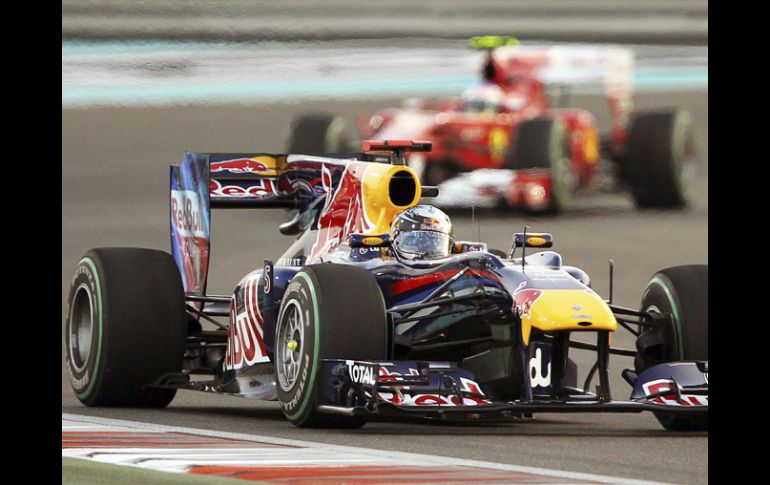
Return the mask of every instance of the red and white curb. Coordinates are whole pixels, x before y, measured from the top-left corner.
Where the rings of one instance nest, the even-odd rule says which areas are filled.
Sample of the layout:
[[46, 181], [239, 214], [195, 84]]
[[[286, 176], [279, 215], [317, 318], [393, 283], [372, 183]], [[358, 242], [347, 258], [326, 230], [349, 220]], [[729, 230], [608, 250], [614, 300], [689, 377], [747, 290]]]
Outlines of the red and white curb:
[[62, 413], [62, 456], [93, 460], [98, 462], [139, 467], [169, 472], [202, 474], [279, 484], [304, 484], [325, 485], [344, 483], [349, 485], [383, 483], [403, 484], [450, 483], [504, 483], [527, 484], [604, 483], [636, 485], [660, 483], [598, 475], [412, 453], [379, 450], [237, 433], [231, 433], [102, 418]]

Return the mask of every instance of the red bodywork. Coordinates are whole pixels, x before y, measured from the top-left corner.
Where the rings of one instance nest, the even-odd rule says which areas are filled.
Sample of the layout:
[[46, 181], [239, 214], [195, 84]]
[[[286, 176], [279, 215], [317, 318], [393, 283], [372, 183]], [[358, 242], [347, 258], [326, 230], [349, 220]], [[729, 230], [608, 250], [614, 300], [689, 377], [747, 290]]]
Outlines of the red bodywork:
[[[555, 118], [561, 121], [567, 132], [567, 152], [571, 161], [571, 168], [579, 187], [589, 186], [595, 174], [600, 154], [600, 142], [595, 118], [590, 112], [579, 109], [555, 109], [550, 106], [545, 84], [539, 74], [552, 60], [546, 51], [508, 54], [493, 49], [488, 54], [483, 71], [484, 80], [501, 88], [503, 95], [503, 102], [499, 112], [463, 112], [460, 98], [443, 99], [430, 106], [424, 102], [413, 102], [405, 109], [387, 109], [372, 116], [359, 118], [359, 131], [362, 138], [397, 139], [419, 138], [433, 141], [433, 149], [430, 153], [410, 154], [410, 163], [417, 157], [425, 164], [438, 164], [455, 172], [465, 172], [477, 169], [499, 169], [510, 168], [508, 160], [509, 147], [516, 143], [517, 127], [524, 121], [543, 116]], [[547, 170], [520, 170], [506, 197], [510, 205], [531, 205], [527, 202], [532, 199], [536, 206], [541, 204], [533, 199], [545, 197], [546, 202], [550, 200], [551, 188], [550, 176]], [[631, 105], [630, 92], [623, 89], [607, 89], [612, 125], [610, 137], [613, 147], [621, 146], [625, 138], [625, 125]]]

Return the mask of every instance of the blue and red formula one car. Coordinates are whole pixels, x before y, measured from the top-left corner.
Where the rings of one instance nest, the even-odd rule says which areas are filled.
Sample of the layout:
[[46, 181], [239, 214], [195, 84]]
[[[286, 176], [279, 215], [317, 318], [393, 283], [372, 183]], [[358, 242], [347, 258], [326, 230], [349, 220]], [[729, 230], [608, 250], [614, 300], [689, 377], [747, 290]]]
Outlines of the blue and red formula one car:
[[[369, 420], [422, 417], [429, 419], [510, 419], [542, 412], [653, 412], [668, 430], [702, 430], [708, 427], [708, 357], [707, 266], [678, 266], [657, 272], [644, 290], [640, 309], [618, 307], [594, 293], [583, 270], [563, 264], [561, 255], [550, 250], [554, 238], [548, 233], [515, 232], [509, 251], [490, 249], [481, 241], [454, 241], [450, 224], [440, 211], [419, 201], [437, 195], [437, 187], [423, 186], [414, 171], [405, 164], [405, 153], [431, 150], [428, 141], [365, 141], [363, 154], [347, 159], [296, 154], [226, 154], [186, 153], [180, 166], [171, 167], [170, 202], [172, 252], [135, 248], [99, 248], [88, 251], [79, 262], [71, 286], [65, 333], [68, 370], [76, 397], [87, 406], [164, 407], [171, 402], [179, 388], [278, 401], [286, 417], [297, 426], [360, 427]], [[242, 208], [282, 207], [291, 210], [291, 218], [276, 229], [298, 237], [280, 258], [248, 272], [227, 296], [206, 294], [212, 209]], [[608, 360], [613, 353], [635, 356], [635, 368], [622, 372], [631, 389], [629, 400], [615, 400], [610, 389]], [[578, 386], [571, 348], [595, 350], [597, 358], [585, 384]], [[637, 335], [635, 351], [611, 347], [610, 338], [622, 326]], [[594, 334], [595, 345], [572, 340], [576, 333]], [[594, 376], [599, 382], [597, 393], [587, 391]]]

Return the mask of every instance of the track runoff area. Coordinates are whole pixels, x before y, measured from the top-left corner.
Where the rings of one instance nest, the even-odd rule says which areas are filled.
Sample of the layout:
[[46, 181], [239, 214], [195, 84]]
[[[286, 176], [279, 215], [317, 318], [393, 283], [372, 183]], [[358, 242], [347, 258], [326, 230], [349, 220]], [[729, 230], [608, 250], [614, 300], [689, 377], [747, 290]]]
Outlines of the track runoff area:
[[[161, 480], [165, 483], [196, 483], [185, 479], [187, 475], [256, 481], [262, 483], [362, 484], [381, 483], [414, 484], [438, 483], [541, 484], [617, 484], [640, 485], [662, 483], [591, 474], [435, 456], [423, 454], [388, 451], [238, 433], [233, 433], [93, 417], [62, 413], [62, 453], [64, 474], [63, 484], [75, 479], [79, 469], [85, 471], [93, 478], [109, 474], [113, 465], [177, 474], [173, 476], [152, 474], [134, 475], [134, 479]], [[65, 460], [71, 458], [99, 463], [104, 467], [92, 467]], [[125, 474], [123, 479], [133, 481], [131, 474]]]

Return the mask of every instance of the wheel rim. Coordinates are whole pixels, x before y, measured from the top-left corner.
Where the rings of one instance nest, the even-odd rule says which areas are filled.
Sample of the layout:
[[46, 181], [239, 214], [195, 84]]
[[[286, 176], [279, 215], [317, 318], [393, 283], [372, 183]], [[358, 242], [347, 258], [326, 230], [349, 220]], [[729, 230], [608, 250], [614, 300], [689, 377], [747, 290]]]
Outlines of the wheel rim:
[[282, 313], [277, 334], [278, 338], [278, 352], [277, 367], [280, 387], [284, 391], [289, 391], [295, 385], [300, 373], [301, 361], [304, 343], [304, 320], [299, 303], [295, 300], [290, 300]]
[[70, 315], [69, 340], [68, 344], [71, 363], [76, 372], [81, 372], [86, 366], [90, 357], [94, 323], [93, 318], [94, 314], [91, 302], [92, 302], [90, 289], [86, 284], [82, 284], [76, 289], [71, 309]]

